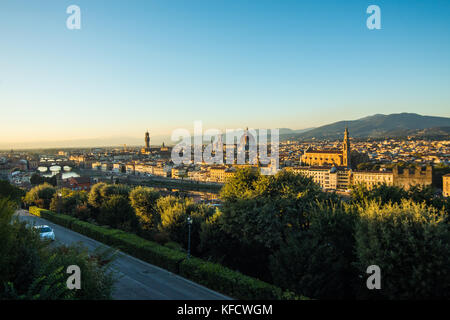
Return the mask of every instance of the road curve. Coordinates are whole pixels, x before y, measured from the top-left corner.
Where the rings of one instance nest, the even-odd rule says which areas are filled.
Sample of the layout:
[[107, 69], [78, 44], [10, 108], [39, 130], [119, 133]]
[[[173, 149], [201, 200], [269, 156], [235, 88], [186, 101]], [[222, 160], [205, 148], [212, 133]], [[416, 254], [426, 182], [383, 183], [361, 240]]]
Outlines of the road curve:
[[[113, 295], [113, 299], [124, 300], [229, 300], [230, 298], [193, 282], [182, 277], [121, 252], [119, 252], [113, 266], [119, 277]], [[41, 218], [31, 215], [28, 211], [22, 210], [18, 210], [15, 215], [21, 220], [33, 224], [39, 225], [46, 224], [53, 228], [56, 236], [56, 242], [68, 245], [74, 243], [80, 242], [90, 250], [93, 250], [99, 247], [108, 247], [101, 243], [71, 230]]]

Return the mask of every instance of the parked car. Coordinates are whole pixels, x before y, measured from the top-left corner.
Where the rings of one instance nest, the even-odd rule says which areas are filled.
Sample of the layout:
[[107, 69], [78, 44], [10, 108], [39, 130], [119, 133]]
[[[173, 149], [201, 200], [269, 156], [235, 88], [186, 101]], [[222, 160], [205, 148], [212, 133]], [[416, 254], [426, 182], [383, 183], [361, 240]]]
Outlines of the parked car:
[[55, 236], [54, 232], [52, 228], [46, 225], [42, 225], [38, 226], [33, 227], [38, 230], [40, 235], [40, 238], [43, 239], [48, 239], [53, 241], [55, 240]]

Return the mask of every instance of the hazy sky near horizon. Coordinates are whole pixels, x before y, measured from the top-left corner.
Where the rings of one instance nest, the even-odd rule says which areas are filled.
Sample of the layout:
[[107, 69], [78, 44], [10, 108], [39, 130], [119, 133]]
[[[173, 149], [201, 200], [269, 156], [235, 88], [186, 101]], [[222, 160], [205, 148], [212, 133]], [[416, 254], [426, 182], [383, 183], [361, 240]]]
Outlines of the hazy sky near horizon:
[[[191, 0], [102, 1], [98, 0], [44, 1], [1, 0], [0, 8], [0, 146], [27, 141], [31, 143], [40, 141], [90, 139], [113, 137], [141, 137], [147, 128], [152, 135], [169, 135], [176, 128], [192, 129], [194, 120], [203, 120], [203, 128], [264, 128], [285, 127], [295, 129], [317, 126], [340, 120], [351, 120], [378, 113], [414, 112], [427, 115], [450, 116], [450, 0], [417, 1], [409, 0], [389, 1]], [[366, 7], [376, 3], [381, 9], [381, 30], [369, 30], [366, 26]], [[66, 8], [73, 3], [81, 8], [81, 30], [69, 30], [66, 26]]]

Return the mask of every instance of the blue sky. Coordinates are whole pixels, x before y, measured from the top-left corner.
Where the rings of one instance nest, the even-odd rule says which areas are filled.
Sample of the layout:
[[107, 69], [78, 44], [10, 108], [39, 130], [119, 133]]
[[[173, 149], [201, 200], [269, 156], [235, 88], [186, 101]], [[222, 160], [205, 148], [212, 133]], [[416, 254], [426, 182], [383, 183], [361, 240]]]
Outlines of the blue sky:
[[[63, 1], [42, 1], [2, 0], [0, 4], [0, 144], [30, 141], [62, 140], [124, 136], [139, 137], [148, 128], [153, 136], [169, 134], [176, 128], [192, 129], [194, 120], [202, 120], [204, 128], [283, 127], [298, 129], [321, 125], [340, 120], [350, 120], [377, 113], [415, 112], [428, 115], [450, 116], [450, 0], [416, 1], [351, 1], [229, 0]], [[366, 26], [366, 9], [371, 3], [381, 7], [381, 30], [368, 30]], [[81, 30], [66, 29], [66, 8], [74, 3], [81, 8]]]

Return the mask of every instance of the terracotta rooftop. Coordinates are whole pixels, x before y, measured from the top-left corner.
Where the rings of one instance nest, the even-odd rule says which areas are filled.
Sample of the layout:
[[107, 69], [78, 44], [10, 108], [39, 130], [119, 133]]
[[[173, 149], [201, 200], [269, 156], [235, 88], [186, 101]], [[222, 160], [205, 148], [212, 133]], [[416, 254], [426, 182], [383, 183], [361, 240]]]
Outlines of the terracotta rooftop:
[[307, 153], [314, 153], [331, 154], [342, 154], [342, 151], [337, 149], [320, 150], [316, 150], [310, 149], [305, 151], [305, 155]]

